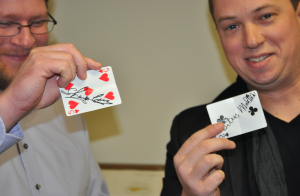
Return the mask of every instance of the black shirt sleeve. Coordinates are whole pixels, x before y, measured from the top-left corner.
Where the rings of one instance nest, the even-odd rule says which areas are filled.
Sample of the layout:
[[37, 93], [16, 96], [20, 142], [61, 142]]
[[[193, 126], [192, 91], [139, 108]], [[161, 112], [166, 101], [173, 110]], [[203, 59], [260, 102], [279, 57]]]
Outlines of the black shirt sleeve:
[[177, 175], [174, 165], [173, 160], [173, 158], [179, 149], [176, 138], [178, 126], [178, 116], [176, 116], [173, 122], [171, 129], [171, 140], [167, 145], [167, 152], [165, 170], [165, 176], [163, 179], [163, 188], [161, 194], [161, 196], [180, 196], [182, 192], [182, 187]]

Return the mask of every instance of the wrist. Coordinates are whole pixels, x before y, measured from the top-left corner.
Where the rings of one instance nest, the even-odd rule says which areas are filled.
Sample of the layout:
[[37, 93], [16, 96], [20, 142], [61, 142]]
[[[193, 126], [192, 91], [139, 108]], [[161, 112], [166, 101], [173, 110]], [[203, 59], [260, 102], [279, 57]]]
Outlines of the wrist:
[[25, 112], [19, 111], [18, 110], [11, 101], [9, 97], [5, 91], [0, 94], [0, 116], [4, 125], [7, 134], [18, 122], [18, 121], [22, 119], [22, 117], [26, 115]]

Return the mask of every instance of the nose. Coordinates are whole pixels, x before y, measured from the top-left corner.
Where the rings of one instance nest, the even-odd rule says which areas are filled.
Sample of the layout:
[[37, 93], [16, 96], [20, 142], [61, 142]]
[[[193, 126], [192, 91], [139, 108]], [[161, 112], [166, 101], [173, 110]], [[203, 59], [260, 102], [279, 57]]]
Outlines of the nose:
[[23, 49], [25, 50], [29, 50], [29, 49], [33, 48], [33, 47], [35, 43], [35, 39], [33, 35], [31, 34], [30, 29], [29, 27], [22, 27], [22, 28], [19, 34], [16, 35], [11, 38], [11, 43], [19, 46]]
[[263, 43], [265, 42], [265, 38], [261, 32], [259, 27], [254, 24], [253, 25], [248, 24], [250, 25], [245, 26], [243, 31], [243, 47], [246, 48], [254, 49], [258, 47]]

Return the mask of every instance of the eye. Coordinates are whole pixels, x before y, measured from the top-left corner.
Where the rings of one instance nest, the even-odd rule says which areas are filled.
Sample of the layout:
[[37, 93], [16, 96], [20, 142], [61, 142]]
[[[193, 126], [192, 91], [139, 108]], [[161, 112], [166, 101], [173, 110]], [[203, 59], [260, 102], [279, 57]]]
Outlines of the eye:
[[267, 19], [271, 17], [273, 15], [271, 14], [266, 14], [264, 15], [263, 15], [262, 19]]
[[48, 22], [46, 21], [39, 21], [31, 23], [31, 26], [34, 27], [40, 27], [46, 24]]
[[0, 28], [9, 28], [13, 26], [13, 24], [11, 23], [0, 23]]
[[230, 26], [226, 27], [226, 30], [232, 30], [238, 28], [238, 26], [236, 25], [228, 25]]

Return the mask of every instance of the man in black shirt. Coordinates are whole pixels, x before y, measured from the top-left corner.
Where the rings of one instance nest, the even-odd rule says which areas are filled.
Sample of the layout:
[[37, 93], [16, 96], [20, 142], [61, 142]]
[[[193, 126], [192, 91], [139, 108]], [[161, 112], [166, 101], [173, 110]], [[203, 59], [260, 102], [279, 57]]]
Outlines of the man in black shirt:
[[300, 35], [300, 11], [299, 0], [209, 0], [210, 10], [220, 37], [224, 51], [231, 65], [239, 75], [237, 81], [220, 94], [213, 102], [218, 101], [244, 93], [250, 90], [257, 90], [268, 124], [267, 128], [231, 138], [232, 141], [224, 138], [212, 138], [222, 131], [224, 127], [222, 123], [211, 125], [206, 109], [204, 105], [188, 109], [179, 114], [174, 120], [171, 131], [171, 140], [167, 147], [167, 154], [166, 171], [163, 188], [161, 195], [172, 196], [180, 195], [185, 196], [217, 196], [221, 195], [240, 196], [256, 195], [267, 196], [277, 196], [299, 195], [297, 185], [300, 181], [300, 159], [297, 152], [300, 146], [298, 139], [300, 135]]

